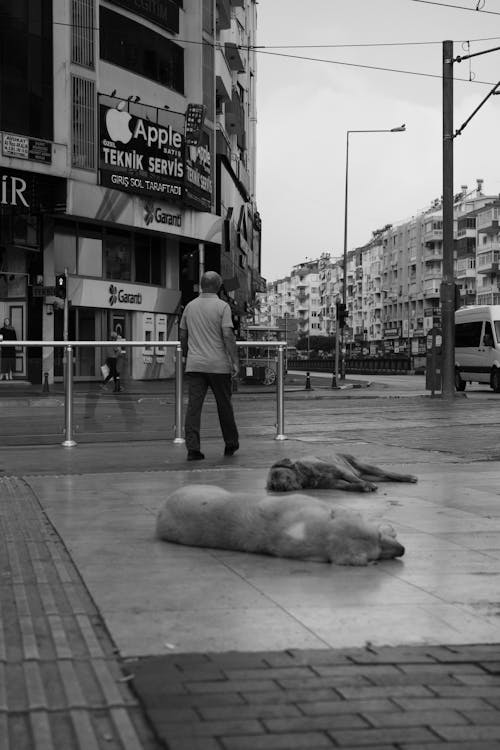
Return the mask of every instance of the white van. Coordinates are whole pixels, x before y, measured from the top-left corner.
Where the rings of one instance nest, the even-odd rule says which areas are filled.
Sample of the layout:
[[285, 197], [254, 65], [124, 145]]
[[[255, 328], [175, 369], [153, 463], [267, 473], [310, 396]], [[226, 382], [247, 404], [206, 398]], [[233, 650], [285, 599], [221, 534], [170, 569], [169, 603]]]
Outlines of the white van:
[[458, 309], [455, 313], [455, 386], [458, 391], [465, 390], [466, 382], [488, 383], [495, 393], [500, 393], [500, 305], [485, 306], [469, 306]]

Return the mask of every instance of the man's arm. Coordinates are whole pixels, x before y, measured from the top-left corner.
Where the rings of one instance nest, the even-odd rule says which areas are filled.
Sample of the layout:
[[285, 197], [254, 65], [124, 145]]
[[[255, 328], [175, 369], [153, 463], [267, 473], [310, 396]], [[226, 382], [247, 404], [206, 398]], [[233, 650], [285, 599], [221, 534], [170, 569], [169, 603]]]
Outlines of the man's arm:
[[227, 353], [231, 360], [233, 377], [239, 375], [239, 357], [233, 327], [222, 327], [222, 332], [224, 344]]
[[187, 357], [188, 349], [188, 330], [184, 328], [180, 328], [179, 338], [181, 346], [182, 352], [183, 357]]

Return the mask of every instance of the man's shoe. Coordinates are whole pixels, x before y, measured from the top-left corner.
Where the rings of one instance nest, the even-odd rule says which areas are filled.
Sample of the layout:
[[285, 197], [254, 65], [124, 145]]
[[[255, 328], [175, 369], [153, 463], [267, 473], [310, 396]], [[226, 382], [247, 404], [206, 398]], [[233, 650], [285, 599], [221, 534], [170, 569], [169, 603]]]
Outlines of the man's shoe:
[[190, 461], [201, 460], [205, 458], [204, 454], [202, 452], [195, 450], [189, 450], [187, 456], [187, 460]]
[[226, 445], [224, 452], [224, 456], [233, 456], [235, 452], [239, 449], [239, 445], [234, 446], [230, 446]]

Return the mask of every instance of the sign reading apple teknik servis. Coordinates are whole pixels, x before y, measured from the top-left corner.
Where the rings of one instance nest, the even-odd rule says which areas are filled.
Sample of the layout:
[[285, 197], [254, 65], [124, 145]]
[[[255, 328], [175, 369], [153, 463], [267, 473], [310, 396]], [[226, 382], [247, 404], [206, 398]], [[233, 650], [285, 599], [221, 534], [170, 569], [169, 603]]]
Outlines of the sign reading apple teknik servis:
[[184, 135], [169, 125], [160, 125], [132, 115], [125, 110], [126, 103], [121, 101], [118, 107], [100, 106], [100, 183], [105, 186], [131, 193], [150, 196], [170, 202], [184, 200]]

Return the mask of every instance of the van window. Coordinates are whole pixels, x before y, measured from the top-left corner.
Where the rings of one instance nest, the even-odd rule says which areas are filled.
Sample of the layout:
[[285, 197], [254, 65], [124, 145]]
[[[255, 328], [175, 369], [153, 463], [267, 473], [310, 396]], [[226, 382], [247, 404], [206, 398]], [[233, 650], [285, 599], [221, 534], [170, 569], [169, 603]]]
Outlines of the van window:
[[478, 347], [480, 344], [480, 338], [482, 326], [482, 321], [474, 321], [472, 322], [457, 323], [455, 329], [455, 347]]
[[494, 321], [494, 327], [496, 336], [496, 340], [499, 344], [500, 342], [500, 321]]

